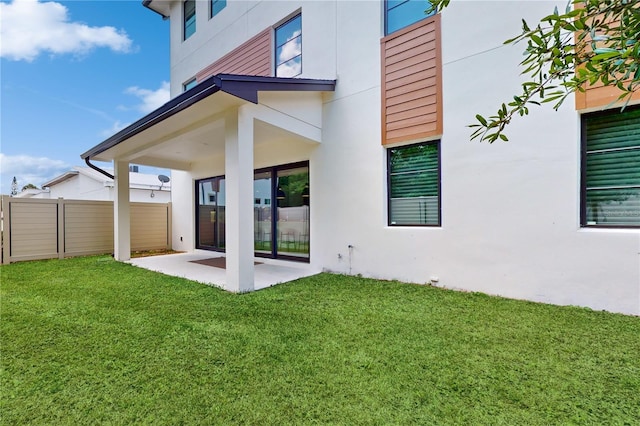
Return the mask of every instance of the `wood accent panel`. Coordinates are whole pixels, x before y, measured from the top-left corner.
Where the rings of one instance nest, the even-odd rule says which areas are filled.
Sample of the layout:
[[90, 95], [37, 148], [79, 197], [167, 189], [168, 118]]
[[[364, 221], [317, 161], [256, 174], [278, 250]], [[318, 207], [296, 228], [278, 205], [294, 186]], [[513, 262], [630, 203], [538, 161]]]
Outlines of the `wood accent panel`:
[[[575, 91], [575, 106], [576, 110], [584, 110], [602, 107], [606, 107], [610, 105], [613, 107], [617, 106], [621, 107], [623, 103], [615, 103], [622, 92], [615, 87], [609, 86], [604, 86], [599, 82], [592, 86], [588, 85], [585, 90], [585, 92]], [[640, 100], [640, 91], [635, 91], [631, 97], [631, 102], [635, 103]]]
[[[585, 92], [575, 91], [575, 106], [576, 110], [584, 110], [602, 108], [610, 106], [613, 107], [617, 106], [622, 108], [623, 102], [617, 102], [618, 98], [623, 92], [613, 86], [604, 86], [601, 82], [597, 82], [593, 85], [586, 84]], [[592, 40], [590, 36], [586, 36], [583, 47], [586, 52], [591, 52], [592, 48], [591, 44]], [[640, 101], [640, 92], [637, 91], [632, 94], [630, 102], [633, 103]], [[577, 34], [574, 38], [577, 45]], [[610, 25], [615, 26], [616, 25], [610, 21]]]
[[381, 86], [382, 100], [382, 145], [416, 140], [441, 135], [443, 131], [442, 116], [442, 79], [440, 14], [431, 17], [381, 39], [382, 82]]
[[202, 70], [195, 76], [198, 83], [213, 75], [220, 73], [240, 74], [258, 76], [272, 76], [272, 31], [269, 27]]

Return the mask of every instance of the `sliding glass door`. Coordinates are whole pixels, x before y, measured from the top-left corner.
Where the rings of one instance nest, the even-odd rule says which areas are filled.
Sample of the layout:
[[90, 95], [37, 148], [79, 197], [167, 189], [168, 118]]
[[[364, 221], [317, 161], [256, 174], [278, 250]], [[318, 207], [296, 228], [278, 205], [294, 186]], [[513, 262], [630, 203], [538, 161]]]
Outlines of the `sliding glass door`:
[[[256, 256], [308, 261], [310, 250], [310, 221], [309, 164], [306, 162], [267, 168], [255, 171], [253, 200], [254, 216], [254, 248]], [[196, 222], [197, 248], [224, 251], [225, 247], [225, 181], [223, 176], [196, 181], [197, 215]]]

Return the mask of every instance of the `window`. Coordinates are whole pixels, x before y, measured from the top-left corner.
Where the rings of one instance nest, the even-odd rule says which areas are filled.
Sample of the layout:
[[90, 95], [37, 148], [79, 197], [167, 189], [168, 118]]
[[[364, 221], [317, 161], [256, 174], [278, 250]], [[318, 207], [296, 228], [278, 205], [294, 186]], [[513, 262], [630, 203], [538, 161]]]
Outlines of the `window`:
[[196, 32], [196, 0], [185, 0], [183, 6], [184, 26], [183, 30], [184, 34], [184, 40], [188, 39], [192, 35]]
[[631, 107], [622, 112], [618, 109], [601, 113], [585, 114], [582, 118], [582, 185], [581, 222], [583, 226], [620, 227], [640, 227], [640, 107]]
[[216, 15], [226, 7], [227, 1], [225, 0], [211, 0], [211, 13], [210, 17], [212, 18]]
[[192, 79], [183, 84], [183, 91], [186, 91], [196, 86], [197, 85], [197, 81], [196, 78], [192, 78]]
[[276, 66], [275, 76], [279, 77], [293, 77], [302, 74], [302, 62], [301, 64], [302, 54], [301, 15], [298, 15], [276, 28], [275, 33], [276, 44], [275, 47], [276, 56], [275, 60]]
[[387, 35], [406, 27], [431, 15], [427, 15], [425, 12], [430, 6], [430, 2], [427, 0], [385, 0], [385, 34]]
[[388, 149], [388, 222], [390, 226], [440, 226], [441, 222], [440, 205], [440, 164], [439, 141]]

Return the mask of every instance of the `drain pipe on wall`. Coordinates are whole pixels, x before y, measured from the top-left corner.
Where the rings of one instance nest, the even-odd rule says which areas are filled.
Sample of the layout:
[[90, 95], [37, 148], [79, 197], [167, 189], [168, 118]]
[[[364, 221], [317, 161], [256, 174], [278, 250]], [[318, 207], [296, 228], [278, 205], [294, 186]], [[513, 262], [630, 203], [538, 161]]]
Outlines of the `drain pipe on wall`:
[[85, 159], [85, 163], [92, 169], [114, 180], [115, 182], [115, 178], [114, 175], [111, 174], [102, 169], [91, 163], [90, 162], [90, 157], [86, 157]]

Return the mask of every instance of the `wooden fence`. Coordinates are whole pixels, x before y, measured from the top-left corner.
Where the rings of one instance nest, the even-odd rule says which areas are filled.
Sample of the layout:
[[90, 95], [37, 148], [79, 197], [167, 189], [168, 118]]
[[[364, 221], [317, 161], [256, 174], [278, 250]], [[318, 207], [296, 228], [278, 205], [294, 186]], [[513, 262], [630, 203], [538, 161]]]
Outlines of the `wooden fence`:
[[[2, 264], [26, 260], [44, 259], [96, 254], [112, 253], [114, 245], [114, 209], [112, 201], [99, 201], [52, 199], [25, 199], [2, 196]], [[171, 203], [131, 203], [131, 251], [171, 249]]]

